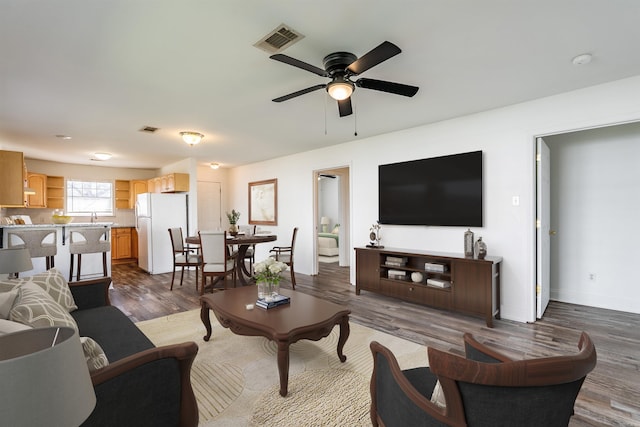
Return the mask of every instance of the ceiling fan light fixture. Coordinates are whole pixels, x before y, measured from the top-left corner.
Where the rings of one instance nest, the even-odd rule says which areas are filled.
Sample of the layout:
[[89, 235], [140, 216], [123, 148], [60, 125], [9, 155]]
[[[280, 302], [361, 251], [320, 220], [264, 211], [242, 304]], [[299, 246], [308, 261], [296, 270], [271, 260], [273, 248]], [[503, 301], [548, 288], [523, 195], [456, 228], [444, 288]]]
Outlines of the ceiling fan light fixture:
[[353, 83], [347, 80], [343, 79], [337, 79], [327, 84], [326, 89], [330, 96], [334, 99], [338, 101], [344, 100], [350, 97], [353, 92], [354, 88]]
[[180, 136], [181, 135], [184, 142], [191, 146], [198, 144], [204, 137], [204, 135], [200, 133], [196, 132], [188, 131], [183, 131], [185, 132], [180, 132]]

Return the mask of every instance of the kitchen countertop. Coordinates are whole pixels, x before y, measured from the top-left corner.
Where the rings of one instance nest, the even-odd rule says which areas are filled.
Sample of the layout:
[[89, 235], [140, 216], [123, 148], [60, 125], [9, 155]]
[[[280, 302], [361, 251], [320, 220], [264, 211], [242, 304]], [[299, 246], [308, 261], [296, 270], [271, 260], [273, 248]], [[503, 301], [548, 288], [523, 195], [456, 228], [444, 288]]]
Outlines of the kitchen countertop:
[[29, 224], [7, 225], [0, 225], [0, 229], [3, 228], [40, 228], [63, 227], [89, 227], [93, 226], [116, 227], [125, 227], [124, 225], [120, 225], [116, 223], [110, 222], [96, 222], [92, 223], [88, 222], [78, 222], [76, 223], [72, 222], [67, 224], [56, 224], [52, 223], [48, 224]]

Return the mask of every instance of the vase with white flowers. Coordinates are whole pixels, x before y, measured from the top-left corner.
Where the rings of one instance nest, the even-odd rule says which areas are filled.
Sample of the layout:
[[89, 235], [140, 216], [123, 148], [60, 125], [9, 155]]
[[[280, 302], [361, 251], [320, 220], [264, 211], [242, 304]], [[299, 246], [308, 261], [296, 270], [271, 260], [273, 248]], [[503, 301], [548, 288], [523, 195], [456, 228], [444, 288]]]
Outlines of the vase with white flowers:
[[255, 273], [253, 277], [256, 280], [258, 288], [258, 298], [269, 302], [273, 300], [274, 296], [278, 295], [279, 291], [279, 283], [281, 278], [280, 274], [288, 268], [287, 264], [276, 260], [271, 257], [255, 264], [254, 269]]

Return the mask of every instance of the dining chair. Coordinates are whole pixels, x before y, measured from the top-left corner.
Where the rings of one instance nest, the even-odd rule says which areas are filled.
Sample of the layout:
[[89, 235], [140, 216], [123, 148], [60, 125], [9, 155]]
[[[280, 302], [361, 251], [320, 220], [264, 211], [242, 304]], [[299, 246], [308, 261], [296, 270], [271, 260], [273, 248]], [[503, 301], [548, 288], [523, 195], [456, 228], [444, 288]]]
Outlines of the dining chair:
[[283, 262], [289, 266], [291, 277], [292, 287], [295, 291], [295, 284], [296, 286], [294, 271], [294, 257], [295, 243], [298, 229], [296, 226], [293, 231], [292, 240], [290, 246], [276, 246], [271, 249], [269, 253], [273, 253], [272, 257], [277, 261]]
[[[247, 259], [249, 262], [249, 273], [253, 276], [253, 265], [255, 262], [255, 244], [248, 247], [243, 260], [238, 262], [243, 262]], [[238, 230], [246, 235], [254, 235], [256, 231], [256, 225], [240, 225]]]
[[200, 254], [191, 252], [193, 251], [186, 247], [185, 248], [183, 235], [181, 227], [176, 228], [168, 228], [172, 245], [173, 257], [173, 262], [172, 279], [170, 289], [172, 291], [174, 282], [176, 268], [181, 267], [180, 287], [182, 286], [185, 267], [195, 267], [196, 271], [196, 278], [195, 282], [196, 286], [196, 290], [198, 290], [198, 268], [202, 263], [202, 258]]
[[227, 243], [227, 235], [226, 231], [199, 231], [202, 259], [202, 286], [200, 292], [201, 296], [204, 293], [207, 277], [217, 278], [217, 281], [212, 281], [212, 289], [221, 278], [225, 289], [227, 288], [227, 276], [231, 274], [235, 288], [236, 278], [236, 258], [230, 253]]

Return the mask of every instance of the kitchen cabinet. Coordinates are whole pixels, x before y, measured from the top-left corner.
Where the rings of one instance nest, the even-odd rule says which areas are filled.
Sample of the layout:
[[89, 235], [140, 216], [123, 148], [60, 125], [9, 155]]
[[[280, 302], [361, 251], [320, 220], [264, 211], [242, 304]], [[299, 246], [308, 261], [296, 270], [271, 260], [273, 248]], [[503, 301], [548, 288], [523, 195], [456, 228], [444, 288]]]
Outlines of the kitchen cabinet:
[[129, 208], [131, 209], [135, 208], [136, 199], [139, 194], [150, 192], [148, 189], [148, 180], [130, 180], [130, 191]]
[[24, 157], [22, 152], [0, 150], [0, 184], [0, 206], [7, 207], [23, 207], [25, 199], [24, 194], [25, 179], [24, 170]]
[[132, 258], [132, 228], [128, 227], [122, 228], [111, 228], [111, 256], [112, 260], [123, 260]]
[[189, 191], [189, 174], [183, 173], [172, 173], [157, 177], [147, 180], [148, 188], [148, 192], [153, 193], [164, 193], [187, 192]]
[[64, 177], [58, 176], [47, 176], [46, 184], [47, 186], [46, 201], [47, 199], [47, 207], [51, 209], [64, 209], [64, 196], [65, 190], [64, 186], [65, 184]]
[[128, 209], [130, 201], [130, 182], [127, 180], [115, 180], [115, 205], [116, 209]]
[[27, 208], [47, 208], [47, 176], [43, 174], [35, 173], [27, 173], [27, 186], [35, 191], [35, 194], [27, 195], [26, 204]]
[[165, 193], [182, 192], [189, 192], [189, 174], [181, 173], [172, 173], [161, 177], [161, 192]]
[[162, 188], [161, 177], [155, 177], [157, 178], [152, 178], [147, 181], [148, 187], [148, 192], [153, 193], [160, 193]]

